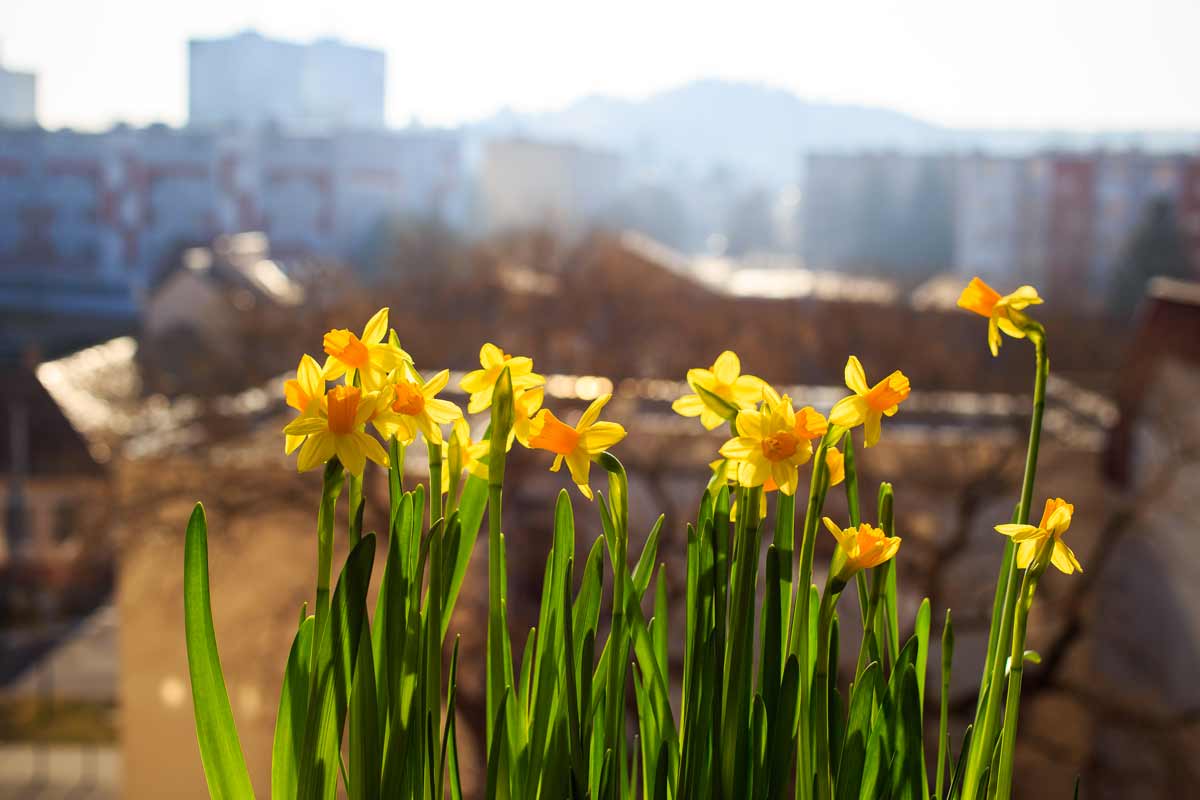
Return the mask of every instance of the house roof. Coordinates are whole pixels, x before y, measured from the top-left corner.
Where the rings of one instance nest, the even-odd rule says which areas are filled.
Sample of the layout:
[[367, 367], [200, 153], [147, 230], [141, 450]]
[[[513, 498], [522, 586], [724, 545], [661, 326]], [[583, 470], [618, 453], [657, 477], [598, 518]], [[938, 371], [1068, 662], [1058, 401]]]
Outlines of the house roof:
[[176, 275], [188, 273], [204, 277], [224, 289], [253, 291], [256, 295], [282, 306], [294, 306], [304, 302], [304, 288], [295, 281], [270, 257], [269, 242], [264, 233], [249, 232], [218, 237], [211, 245], [184, 248], [168, 264], [166, 268], [156, 275], [150, 286], [150, 295], [154, 295]]
[[32, 477], [55, 476], [77, 476], [100, 477], [106, 473], [90, 453], [86, 441], [68, 420], [61, 409], [28, 366], [9, 364], [4, 367], [4, 380], [0, 382], [0, 473], [12, 474], [15, 462], [23, 462], [21, 469]]
[[1151, 281], [1135, 322], [1134, 332], [1125, 352], [1116, 393], [1119, 417], [1110, 437], [1104, 463], [1105, 474], [1115, 482], [1125, 486], [1130, 482], [1135, 422], [1141, 411], [1144, 395], [1164, 361], [1172, 359], [1200, 367], [1200, 283], [1159, 277]]

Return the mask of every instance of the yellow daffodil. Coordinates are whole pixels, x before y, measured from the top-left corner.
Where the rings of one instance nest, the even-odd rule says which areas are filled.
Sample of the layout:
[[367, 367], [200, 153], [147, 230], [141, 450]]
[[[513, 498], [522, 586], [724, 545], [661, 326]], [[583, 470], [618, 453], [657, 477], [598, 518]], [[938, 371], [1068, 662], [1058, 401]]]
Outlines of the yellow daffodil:
[[[826, 452], [826, 462], [829, 474], [829, 487], [837, 486], [845, 481], [844, 462], [844, 455], [835, 447], [829, 447]], [[722, 476], [728, 482], [737, 483], [738, 462], [721, 459], [711, 463], [709, 467]], [[767, 511], [765, 499], [766, 494], [779, 490], [773, 477], [769, 477], [763, 484], [764, 501], [759, 504], [760, 518], [765, 518]], [[731, 504], [730, 519], [736, 521], [737, 500]]]
[[376, 408], [376, 394], [364, 393], [359, 387], [340, 385], [327, 392], [315, 406], [285, 427], [284, 434], [307, 437], [298, 454], [298, 470], [306, 471], [326, 462], [336, 455], [348, 472], [360, 476], [365, 466], [365, 460], [369, 458], [383, 466], [387, 466], [387, 454], [377, 440], [364, 432], [364, 424]]
[[328, 356], [323, 369], [325, 380], [333, 380], [345, 375], [347, 384], [353, 384], [357, 374], [363, 389], [376, 390], [380, 388], [388, 372], [409, 357], [403, 351], [384, 341], [388, 326], [388, 308], [381, 309], [369, 320], [360, 338], [348, 329], [335, 329], [326, 333], [323, 340], [324, 351]]
[[841, 529], [830, 517], [824, 517], [823, 522], [839, 543], [831, 564], [831, 571], [835, 578], [844, 584], [860, 570], [879, 566], [894, 557], [900, 547], [901, 541], [900, 537], [888, 537], [882, 529], [873, 527], [866, 523], [860, 524], [857, 529], [851, 528]]
[[740, 435], [727, 441], [719, 450], [722, 456], [738, 463], [738, 481], [742, 486], [753, 487], [764, 485], [770, 477], [784, 494], [793, 495], [798, 487], [798, 466], [811, 459], [812, 445], [808, 439], [796, 433], [797, 419], [789, 398], [785, 395], [775, 404], [764, 399], [761, 409], [739, 411], [736, 420], [736, 428]]
[[845, 398], [836, 403], [829, 415], [829, 422], [844, 428], [852, 428], [860, 424], [864, 425], [865, 447], [872, 447], [879, 441], [882, 417], [895, 415], [899, 405], [910, 395], [910, 381], [901, 371], [894, 371], [886, 378], [872, 387], [868, 386], [864, 370], [857, 357], [851, 355], [848, 360], [845, 369], [845, 383], [855, 394]]
[[510, 449], [514, 438], [526, 447], [530, 447], [530, 438], [532, 434], [533, 421], [544, 400], [544, 388], [539, 385], [515, 392], [514, 400], [514, 415], [513, 426], [509, 436], [508, 446]]
[[1021, 312], [1029, 306], [1043, 303], [1035, 288], [1029, 285], [1022, 286], [1012, 293], [1003, 296], [976, 276], [962, 292], [957, 302], [958, 306], [988, 318], [988, 345], [993, 356], [997, 356], [1001, 341], [1000, 331], [1014, 338], [1025, 338], [1029, 318]]
[[504, 368], [508, 367], [514, 392], [545, 384], [545, 377], [532, 372], [534, 363], [531, 358], [524, 356], [514, 356], [507, 354], [495, 344], [485, 343], [480, 350], [480, 359], [481, 369], [475, 370], [465, 375], [460, 384], [461, 388], [470, 394], [468, 413], [479, 413], [491, 405], [494, 388]]
[[[698, 417], [706, 429], [712, 430], [733, 417], [737, 410], [752, 409], [763, 397], [765, 382], [758, 377], [741, 374], [740, 359], [733, 351], [724, 351], [718, 357], [710, 369], [690, 369], [687, 374], [687, 381], [695, 393], [680, 397], [671, 405], [675, 412], [686, 417]], [[723, 405], [705, 394], [706, 392], [717, 397], [727, 405]]]
[[1053, 539], [1051, 563], [1064, 574], [1084, 571], [1073, 551], [1060, 539], [1071, 524], [1074, 507], [1061, 498], [1047, 499], [1039, 525], [1006, 524], [994, 526], [996, 531], [1011, 538], [1017, 545], [1016, 558], [1018, 567], [1023, 569], [1028, 567], [1048, 540]]
[[406, 365], [388, 375], [386, 388], [380, 396], [381, 402], [370, 420], [382, 437], [386, 439], [395, 436], [399, 442], [412, 442], [419, 431], [431, 445], [440, 445], [443, 440], [441, 426], [462, 417], [462, 412], [454, 403], [435, 397], [447, 385], [450, 371], [444, 370], [422, 383], [414, 371]]
[[558, 471], [565, 459], [573, 480], [585, 497], [592, 500], [593, 494], [588, 483], [589, 470], [592, 458], [602, 453], [626, 437], [626, 430], [618, 423], [597, 421], [601, 410], [611, 398], [611, 394], [604, 394], [592, 402], [574, 427], [565, 424], [546, 408], [541, 409], [533, 419], [530, 431], [529, 447], [546, 450], [557, 454], [550, 471]]
[[[297, 369], [296, 378], [287, 380], [284, 385], [285, 402], [303, 415], [312, 408], [315, 401], [318, 405], [325, 392], [325, 382], [322, 376], [321, 366], [310, 355], [303, 355]], [[305, 436], [286, 434], [285, 439], [285, 454], [290, 454], [303, 443]]]

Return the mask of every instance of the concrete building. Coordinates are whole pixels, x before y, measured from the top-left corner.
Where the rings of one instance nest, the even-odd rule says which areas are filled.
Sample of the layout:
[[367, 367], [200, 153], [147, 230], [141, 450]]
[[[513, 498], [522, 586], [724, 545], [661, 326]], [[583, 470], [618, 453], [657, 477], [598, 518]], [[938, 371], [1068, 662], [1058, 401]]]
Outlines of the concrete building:
[[153, 126], [139, 130], [120, 128], [101, 134], [23, 130], [0, 131], [0, 282], [29, 279], [42, 283], [91, 281], [135, 288], [142, 286], [182, 247], [206, 244], [218, 235], [249, 230], [265, 231], [278, 253], [349, 258], [380, 221], [391, 215], [446, 217], [462, 187], [458, 135], [436, 130], [394, 131], [348, 131], [322, 136], [290, 136], [275, 130], [221, 133]]
[[0, 64], [0, 128], [5, 127], [21, 128], [32, 127], [37, 124], [36, 109], [36, 91], [37, 79], [35, 74], [11, 70]]
[[514, 138], [493, 140], [486, 145], [479, 178], [485, 225], [491, 232], [533, 227], [547, 227], [571, 234], [580, 232], [611, 206], [623, 188], [623, 161], [617, 154], [570, 144], [561, 144]]
[[324, 133], [341, 129], [375, 129], [384, 127], [386, 57], [382, 51], [346, 44], [333, 39], [320, 39], [308, 44], [269, 39], [251, 30], [231, 37], [189, 41], [189, 126], [209, 128], [236, 126], [252, 128], [273, 124], [293, 133]]

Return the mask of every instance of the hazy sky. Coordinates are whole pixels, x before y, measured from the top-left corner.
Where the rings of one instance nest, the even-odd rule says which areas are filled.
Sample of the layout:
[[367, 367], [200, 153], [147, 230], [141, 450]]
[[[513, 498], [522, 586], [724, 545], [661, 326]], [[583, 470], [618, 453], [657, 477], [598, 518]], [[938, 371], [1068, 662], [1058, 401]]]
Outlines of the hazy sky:
[[186, 114], [186, 42], [189, 37], [226, 35], [251, 26], [269, 35], [304, 40], [328, 34], [388, 51], [388, 117], [399, 125], [414, 117], [439, 125], [478, 118], [507, 105], [523, 110], [551, 109], [590, 92], [637, 98], [702, 76], [761, 81], [815, 99], [888, 106], [948, 125], [1095, 129], [1118, 128], [1200, 128], [1200, 0], [837, 0], [686, 2], [671, 0], [609, 0], [587, 4], [550, 0], [493, 0], [486, 2], [413, 2], [409, 0], [344, 0], [310, 3], [293, 0], [0, 0], [0, 44], [6, 66], [39, 72], [39, 113], [44, 126], [100, 127], [116, 120], [184, 122]]

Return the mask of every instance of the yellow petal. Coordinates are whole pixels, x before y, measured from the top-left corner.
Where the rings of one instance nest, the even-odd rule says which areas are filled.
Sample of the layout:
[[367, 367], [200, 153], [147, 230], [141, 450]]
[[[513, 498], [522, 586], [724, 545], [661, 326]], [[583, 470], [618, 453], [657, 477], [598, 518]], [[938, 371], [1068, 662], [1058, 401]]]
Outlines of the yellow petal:
[[741, 436], [730, 439], [722, 445], [719, 451], [721, 455], [727, 459], [744, 460], [756, 452], [761, 454], [761, 446], [759, 440], [749, 437]]
[[850, 355], [845, 367], [844, 374], [845, 382], [847, 386], [858, 395], [866, 395], [869, 391], [869, 386], [866, 379], [865, 372], [859, 360], [856, 356]]
[[857, 395], [851, 395], [837, 402], [831, 410], [828, 419], [829, 423], [845, 428], [852, 428], [863, 423], [870, 408], [866, 400]]
[[364, 343], [372, 344], [381, 342], [385, 337], [387, 333], [389, 308], [385, 307], [379, 310], [368, 322], [364, 329], [361, 339]]
[[433, 445], [440, 445], [444, 441], [440, 427], [425, 413], [416, 417], [416, 423], [427, 442]]
[[334, 437], [327, 433], [319, 433], [310, 436], [306, 439], [304, 444], [300, 449], [297, 462], [298, 470], [302, 472], [307, 471], [330, 460], [335, 452], [335, 446]]
[[293, 452], [304, 442], [306, 437], [294, 435], [285, 435], [285, 455], [289, 455]]
[[366, 455], [361, 445], [354, 434], [333, 437], [336, 453], [346, 470], [353, 475], [362, 475], [365, 467]]
[[302, 389], [309, 398], [314, 398], [322, 396], [325, 390], [325, 384], [322, 374], [322, 366], [307, 354], [302, 357], [297, 370], [297, 381]]
[[439, 424], [447, 424], [463, 417], [461, 410], [457, 405], [450, 401], [435, 398], [426, 401], [425, 410], [432, 420]]
[[716, 378], [720, 383], [728, 385], [733, 383], [739, 375], [741, 370], [740, 361], [736, 353], [727, 350], [721, 353], [717, 358], [712, 367], [712, 372]]
[[742, 437], [746, 437], [757, 440], [761, 440], [764, 435], [762, 420], [762, 416], [758, 411], [749, 410], [739, 412], [736, 418], [736, 426], [738, 434]]
[[597, 422], [582, 433], [580, 439], [580, 446], [590, 455], [597, 455], [611, 447], [625, 438], [626, 434], [624, 427], [617, 423], [611, 422]]
[[487, 370], [479, 369], [467, 373], [460, 382], [460, 388], [464, 391], [473, 394], [484, 390], [491, 385], [488, 381]]
[[689, 394], [681, 397], [674, 401], [672, 405], [672, 410], [684, 417], [695, 417], [700, 415], [707, 408], [701, 398], [695, 394]]
[[365, 456], [383, 467], [388, 467], [388, 458], [387, 453], [382, 446], [377, 440], [365, 433], [356, 431], [354, 435]]
[[741, 375], [732, 383], [732, 393], [735, 404], [743, 408], [750, 408], [764, 399], [768, 392], [775, 394], [773, 389], [769, 388], [763, 380], [751, 375]]
[[826, 516], [822, 520], [826, 527], [839, 543], [848, 538], [841, 527], [836, 524], [831, 518]]
[[591, 461], [589, 456], [585, 453], [578, 449], [564, 457], [573, 481], [581, 487], [587, 487], [588, 483]]
[[581, 417], [575, 428], [580, 431], [585, 430], [596, 422], [604, 406], [608, 403], [611, 398], [611, 394], [603, 394], [592, 401]]
[[1038, 534], [1039, 530], [1036, 526], [1019, 524], [1003, 524], [993, 527], [997, 532], [1001, 534], [1012, 538], [1016, 541], [1022, 541], [1032, 538]]
[[306, 414], [298, 417], [290, 422], [283, 430], [284, 434], [295, 436], [303, 436], [315, 434], [328, 431], [328, 423], [324, 418], [313, 414]]
[[427, 398], [431, 398], [440, 392], [448, 384], [449, 376], [449, 369], [444, 369], [428, 380], [422, 387], [421, 392]]
[[989, 349], [993, 357], [998, 356], [998, 352], [1001, 344], [1001, 338], [996, 317], [989, 317], [987, 334], [987, 338]]
[[726, 422], [725, 418], [710, 409], [706, 406], [704, 411], [701, 412], [700, 419], [701, 423], [706, 430], [713, 430], [721, 426]]
[[864, 441], [865, 447], [872, 447], [879, 442], [881, 431], [881, 424], [882, 416], [881, 412], [871, 410], [865, 415], [864, 424]]
[[1027, 568], [1032, 562], [1036, 555], [1039, 544], [1037, 540], [1030, 539], [1021, 542], [1017, 545], [1016, 558], [1018, 568], [1023, 569]]
[[797, 470], [795, 466], [785, 461], [780, 461], [771, 463], [771, 476], [781, 492], [786, 495], [794, 495], [797, 483]]
[[479, 358], [481, 366], [486, 370], [501, 366], [504, 362], [504, 355], [502, 350], [494, 344], [490, 343], [485, 343], [481, 348]]
[[711, 392], [715, 389], [717, 382], [715, 375], [709, 370], [696, 368], [694, 369], [689, 369], [686, 376], [687, 383], [693, 387], [699, 386]]
[[1043, 300], [1038, 294], [1037, 290], [1033, 286], [1027, 285], [1023, 285], [1010, 294], [1002, 298], [1001, 302], [1010, 308], [1017, 310], [1021, 310], [1030, 305], [1042, 304]]
[[1071, 574], [1075, 571], [1083, 572], [1083, 569], [1072, 550], [1066, 544], [1061, 541], [1056, 541], [1051, 558], [1051, 563], [1062, 572], [1066, 574]]

